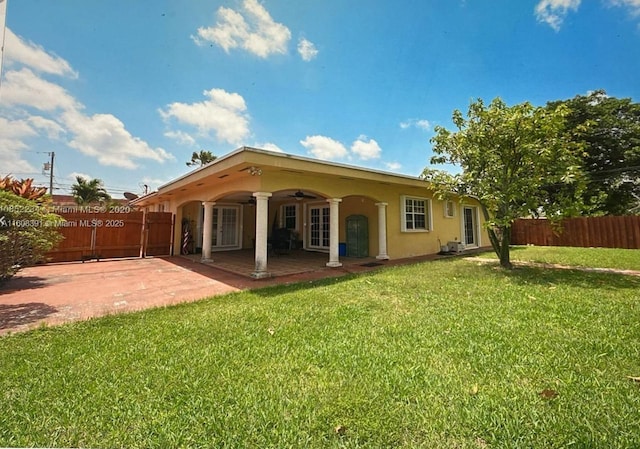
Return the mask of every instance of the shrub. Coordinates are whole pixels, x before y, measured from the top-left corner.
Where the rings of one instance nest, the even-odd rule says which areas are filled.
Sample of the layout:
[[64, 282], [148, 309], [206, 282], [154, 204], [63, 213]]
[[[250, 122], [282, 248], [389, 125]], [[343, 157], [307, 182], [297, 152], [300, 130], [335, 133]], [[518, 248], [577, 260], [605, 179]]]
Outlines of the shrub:
[[58, 231], [58, 227], [64, 220], [57, 215], [49, 213], [46, 207], [33, 200], [26, 199], [11, 192], [0, 190], [0, 282], [7, 280], [17, 272], [20, 268], [44, 261], [46, 252], [50, 251], [63, 238]]
[[47, 189], [43, 187], [37, 187], [33, 186], [33, 179], [22, 179], [20, 180], [14, 179], [10, 176], [5, 176], [4, 178], [0, 178], [0, 190], [11, 192], [20, 197], [41, 202], [45, 194]]

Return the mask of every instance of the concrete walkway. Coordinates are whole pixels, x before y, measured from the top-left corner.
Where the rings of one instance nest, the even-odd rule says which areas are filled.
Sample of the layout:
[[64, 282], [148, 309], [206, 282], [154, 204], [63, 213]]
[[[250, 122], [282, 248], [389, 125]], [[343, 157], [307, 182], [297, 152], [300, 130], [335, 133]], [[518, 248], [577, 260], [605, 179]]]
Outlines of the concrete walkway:
[[230, 292], [344, 275], [348, 273], [368, 271], [378, 267], [351, 266], [340, 268], [320, 268], [314, 271], [260, 280], [255, 280], [180, 257], [104, 260], [100, 261], [65, 263], [37, 266], [24, 269], [0, 288], [0, 335], [27, 330], [44, 324], [53, 325], [116, 313], [127, 312], [197, 300], [203, 298]]

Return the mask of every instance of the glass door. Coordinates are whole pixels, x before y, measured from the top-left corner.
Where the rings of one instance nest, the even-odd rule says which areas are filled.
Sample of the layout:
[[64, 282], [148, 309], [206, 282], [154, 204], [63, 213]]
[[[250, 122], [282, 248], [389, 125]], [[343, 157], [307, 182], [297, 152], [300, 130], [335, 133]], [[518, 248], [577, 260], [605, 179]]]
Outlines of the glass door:
[[309, 210], [310, 216], [309, 243], [309, 248], [327, 250], [329, 249], [330, 225], [330, 210], [329, 206], [310, 206]]
[[229, 249], [238, 249], [240, 245], [239, 238], [239, 206], [214, 206], [213, 211], [212, 238], [212, 250]]
[[477, 246], [478, 242], [477, 241], [476, 213], [477, 209], [473, 207], [464, 207], [463, 212], [463, 216], [464, 238], [465, 238], [464, 242], [467, 247], [472, 246]]

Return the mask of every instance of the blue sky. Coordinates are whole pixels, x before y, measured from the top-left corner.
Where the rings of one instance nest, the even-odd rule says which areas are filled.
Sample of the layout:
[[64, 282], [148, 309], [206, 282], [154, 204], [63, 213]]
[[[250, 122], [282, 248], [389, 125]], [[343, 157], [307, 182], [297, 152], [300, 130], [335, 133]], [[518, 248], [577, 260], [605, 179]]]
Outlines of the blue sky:
[[55, 193], [66, 193], [76, 174], [100, 178], [115, 198], [127, 191], [142, 193], [144, 183], [152, 189], [188, 171], [185, 164], [194, 150], [207, 149], [219, 156], [245, 145], [417, 176], [429, 162], [434, 125], [450, 126], [453, 109], [465, 110], [473, 99], [501, 97], [510, 105], [527, 100], [537, 105], [603, 88], [612, 96], [640, 100], [640, 0], [352, 0], [295, 1], [273, 0], [110, 0], [4, 0], [7, 7], [2, 83], [0, 87], [0, 173], [33, 178], [47, 186], [49, 177], [41, 172], [49, 151], [55, 151]]

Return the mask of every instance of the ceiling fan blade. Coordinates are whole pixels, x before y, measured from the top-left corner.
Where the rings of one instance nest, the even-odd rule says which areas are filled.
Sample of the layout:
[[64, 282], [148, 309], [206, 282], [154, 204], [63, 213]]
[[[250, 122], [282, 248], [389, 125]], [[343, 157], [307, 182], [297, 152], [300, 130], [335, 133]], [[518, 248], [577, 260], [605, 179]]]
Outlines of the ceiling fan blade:
[[313, 199], [318, 198], [315, 196], [306, 194], [300, 190], [299, 190], [292, 194], [288, 195], [289, 197], [293, 197], [299, 199], [305, 198], [309, 199]]

